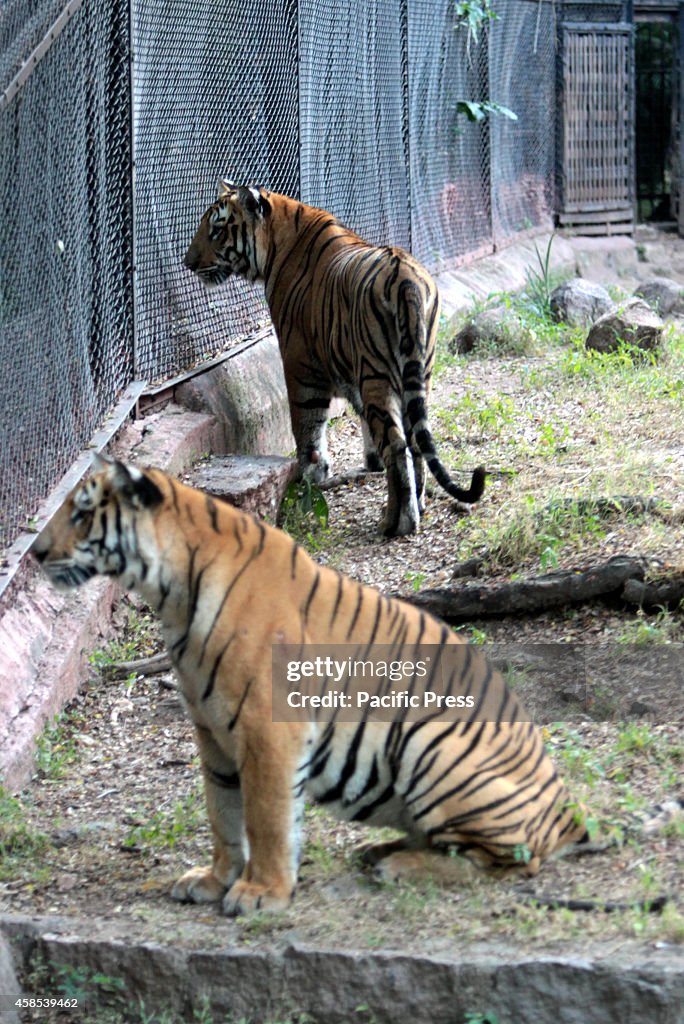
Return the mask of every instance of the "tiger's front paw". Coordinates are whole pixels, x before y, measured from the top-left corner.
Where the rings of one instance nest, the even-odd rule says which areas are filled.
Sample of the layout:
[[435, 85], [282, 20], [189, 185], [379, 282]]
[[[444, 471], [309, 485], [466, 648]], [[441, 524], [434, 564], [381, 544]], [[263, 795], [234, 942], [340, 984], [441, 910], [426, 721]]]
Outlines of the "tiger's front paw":
[[221, 901], [227, 888], [213, 873], [212, 867], [196, 867], [188, 871], [179, 878], [171, 890], [171, 898], [181, 902], [208, 903]]
[[285, 888], [275, 888], [248, 882], [239, 879], [229, 890], [223, 901], [223, 912], [228, 916], [246, 915], [260, 911], [278, 912], [287, 908], [292, 896], [292, 891], [289, 887]]

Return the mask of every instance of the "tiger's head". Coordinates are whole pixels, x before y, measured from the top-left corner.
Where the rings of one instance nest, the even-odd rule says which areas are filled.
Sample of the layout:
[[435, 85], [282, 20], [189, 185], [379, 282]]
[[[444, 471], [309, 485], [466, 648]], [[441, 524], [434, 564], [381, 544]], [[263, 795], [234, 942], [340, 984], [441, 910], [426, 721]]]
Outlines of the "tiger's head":
[[204, 284], [211, 287], [222, 284], [230, 275], [239, 274], [252, 281], [261, 276], [260, 258], [262, 230], [271, 210], [267, 191], [259, 186], [239, 186], [225, 180], [220, 183], [218, 198], [203, 214], [199, 227], [184, 258], [185, 267], [198, 275]]
[[142, 538], [141, 525], [138, 521], [141, 510], [152, 510], [162, 503], [164, 495], [151, 476], [135, 467], [96, 456], [97, 472], [73, 488], [61, 507], [34, 542], [32, 552], [53, 584], [62, 591], [77, 587], [98, 574], [119, 577], [127, 573], [131, 578], [123, 584], [129, 586], [136, 581], [141, 568], [140, 549]]

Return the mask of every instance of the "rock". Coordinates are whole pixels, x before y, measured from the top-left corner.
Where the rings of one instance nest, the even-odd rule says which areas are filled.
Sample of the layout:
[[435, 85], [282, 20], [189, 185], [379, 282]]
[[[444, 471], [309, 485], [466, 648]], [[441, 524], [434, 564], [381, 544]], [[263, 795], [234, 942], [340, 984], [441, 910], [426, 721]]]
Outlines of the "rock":
[[591, 327], [585, 343], [587, 349], [593, 349], [600, 352], [616, 351], [621, 341], [646, 351], [656, 351], [661, 339], [664, 326], [663, 322], [643, 299], [634, 297], [628, 300], [614, 311], [601, 316]]
[[280, 505], [287, 486], [296, 474], [297, 464], [295, 460], [276, 456], [243, 456], [231, 455], [213, 457], [193, 470], [189, 480], [191, 484], [237, 507], [261, 517], [268, 516], [273, 518]]
[[654, 277], [640, 285], [635, 291], [634, 295], [641, 298], [661, 317], [684, 314], [684, 289], [675, 281], [666, 277]]
[[465, 354], [476, 348], [517, 353], [523, 353], [534, 339], [532, 332], [522, 324], [515, 312], [506, 305], [502, 304], [485, 310], [470, 316], [464, 323], [459, 316], [455, 320], [461, 323], [460, 328], [448, 343], [449, 350], [458, 354]]
[[579, 277], [566, 282], [555, 289], [552, 293], [550, 299], [551, 310], [555, 320], [576, 327], [589, 327], [597, 318], [615, 309], [615, 303], [605, 288], [583, 278]]

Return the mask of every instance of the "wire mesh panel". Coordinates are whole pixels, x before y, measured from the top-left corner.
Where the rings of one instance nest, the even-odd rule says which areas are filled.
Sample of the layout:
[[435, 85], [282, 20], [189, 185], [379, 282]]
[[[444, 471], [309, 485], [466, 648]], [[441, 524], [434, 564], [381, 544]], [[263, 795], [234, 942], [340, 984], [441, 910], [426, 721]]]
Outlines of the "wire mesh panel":
[[[87, 442], [132, 375], [131, 346], [130, 230], [128, 25], [125, 13], [104, 0], [84, 3], [35, 67], [24, 85], [0, 111], [0, 202], [0, 360], [8, 373], [0, 404], [1, 467], [0, 482], [0, 547], [6, 547]], [[36, 10], [31, 12], [36, 24], [49, 24], [54, 5], [47, 4], [41, 21]]]
[[5, 0], [0, 6], [0, 87], [5, 88], [29, 55], [47, 35], [65, 5], [64, 0]]
[[556, 78], [555, 4], [543, 0], [498, 0], [496, 7], [498, 18], [491, 27], [489, 40], [490, 60], [489, 90], [491, 100], [503, 104], [517, 115], [515, 122], [500, 113], [493, 113], [490, 119], [492, 195], [492, 224], [494, 240], [499, 244], [530, 228], [551, 225], [555, 210]]
[[411, 0], [408, 32], [412, 217], [412, 241], [415, 254], [434, 269], [473, 253], [491, 250], [491, 232], [488, 133], [486, 123], [470, 123], [457, 109], [458, 101], [483, 101], [487, 95], [487, 57], [486, 34], [477, 45], [456, 17], [454, 0]]
[[392, 243], [408, 247], [410, 243], [405, 93], [402, 88], [405, 45], [404, 0], [377, 3], [372, 0], [300, 0], [300, 97], [302, 117], [300, 140], [302, 200], [330, 210], [357, 233], [375, 243]]
[[273, 0], [267, 5], [229, 0], [167, 0], [163, 3], [134, 0], [135, 176], [137, 374], [149, 378], [165, 377], [193, 365], [236, 342], [257, 325], [269, 319], [259, 290], [238, 279], [211, 293], [182, 266], [182, 259], [204, 209], [215, 199], [217, 179], [225, 175], [238, 182], [256, 182], [287, 193], [298, 193], [297, 0]]

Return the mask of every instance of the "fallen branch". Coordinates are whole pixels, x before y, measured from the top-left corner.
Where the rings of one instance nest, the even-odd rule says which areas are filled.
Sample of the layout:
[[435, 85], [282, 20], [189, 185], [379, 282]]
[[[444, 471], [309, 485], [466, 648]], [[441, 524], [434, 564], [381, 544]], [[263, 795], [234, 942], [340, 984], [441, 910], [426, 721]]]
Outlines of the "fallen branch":
[[150, 676], [169, 671], [172, 667], [171, 659], [166, 652], [161, 652], [150, 657], [136, 660], [116, 662], [107, 667], [107, 673], [112, 680], [124, 679], [133, 674], [145, 676]]
[[666, 581], [647, 583], [637, 579], [629, 579], [625, 582], [622, 593], [623, 600], [630, 605], [635, 605], [641, 608], [678, 608], [684, 600], [684, 576], [680, 573], [675, 575]]
[[331, 477], [317, 485], [321, 491], [334, 489], [348, 484], [364, 482], [369, 477], [378, 477], [383, 471], [375, 471], [364, 468], [352, 470]]
[[626, 911], [632, 911], [660, 913], [669, 900], [668, 896], [662, 895], [652, 899], [638, 900], [630, 902], [549, 897], [525, 891], [518, 891], [524, 900], [554, 909], [566, 909], [577, 912], [588, 911], [596, 911], [608, 913]]
[[610, 595], [620, 598], [626, 580], [642, 580], [644, 575], [644, 562], [641, 558], [619, 555], [600, 565], [594, 566], [582, 572], [566, 570], [551, 573], [535, 578], [508, 583], [484, 585], [468, 585], [458, 589], [434, 589], [408, 595], [395, 595], [448, 621], [458, 621], [481, 617], [538, 612], [552, 608], [581, 603]]

